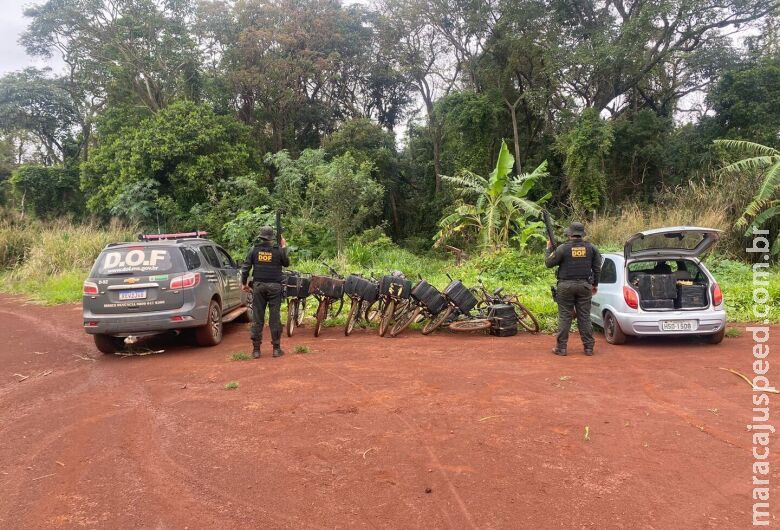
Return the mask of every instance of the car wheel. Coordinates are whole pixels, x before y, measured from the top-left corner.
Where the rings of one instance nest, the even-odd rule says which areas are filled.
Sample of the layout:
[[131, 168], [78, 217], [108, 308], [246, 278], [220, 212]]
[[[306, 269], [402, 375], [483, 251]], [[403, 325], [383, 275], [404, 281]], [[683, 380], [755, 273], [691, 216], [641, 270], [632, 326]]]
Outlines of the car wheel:
[[604, 315], [604, 332], [607, 343], [619, 345], [626, 343], [626, 336], [623, 332], [615, 316], [608, 310]]
[[212, 300], [209, 306], [207, 323], [203, 326], [197, 328], [195, 332], [195, 337], [196, 341], [199, 346], [213, 346], [219, 344], [222, 339], [222, 317], [220, 304], [216, 300]]
[[706, 341], [710, 344], [719, 344], [723, 341], [725, 334], [725, 327], [715, 334], [706, 335], [705, 337]]
[[101, 352], [105, 354], [113, 354], [122, 349], [124, 342], [122, 338], [103, 334], [97, 334], [93, 336], [96, 347]]

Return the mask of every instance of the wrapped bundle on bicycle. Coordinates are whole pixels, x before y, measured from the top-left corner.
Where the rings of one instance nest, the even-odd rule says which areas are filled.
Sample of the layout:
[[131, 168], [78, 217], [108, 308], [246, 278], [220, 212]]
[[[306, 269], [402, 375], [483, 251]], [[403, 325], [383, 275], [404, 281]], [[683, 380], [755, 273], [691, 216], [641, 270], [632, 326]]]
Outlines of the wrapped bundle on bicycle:
[[455, 304], [460, 312], [464, 314], [468, 313], [477, 305], [478, 301], [474, 294], [459, 280], [453, 280], [443, 291], [444, 295], [453, 303]]
[[412, 282], [401, 276], [393, 275], [384, 275], [380, 282], [379, 289], [380, 296], [387, 297], [389, 296], [398, 299], [407, 299], [410, 297]]
[[310, 277], [295, 271], [285, 271], [283, 274], [283, 283], [285, 290], [285, 296], [289, 298], [305, 298], [309, 295]]
[[514, 306], [510, 304], [493, 304], [488, 307], [487, 316], [491, 323], [490, 334], [496, 336], [513, 336], [517, 334], [518, 328], [518, 317]]
[[447, 301], [443, 294], [435, 287], [424, 280], [421, 280], [411, 291], [411, 297], [425, 307], [429, 314], [435, 315], [442, 311], [447, 304]]
[[355, 274], [347, 276], [344, 286], [344, 293], [351, 298], [356, 299], [360, 299], [366, 302], [371, 303], [375, 302], [379, 297], [379, 285], [375, 282]]
[[344, 293], [345, 280], [328, 276], [311, 275], [311, 278], [309, 288], [309, 293], [316, 296], [332, 298], [333, 299], [340, 299]]

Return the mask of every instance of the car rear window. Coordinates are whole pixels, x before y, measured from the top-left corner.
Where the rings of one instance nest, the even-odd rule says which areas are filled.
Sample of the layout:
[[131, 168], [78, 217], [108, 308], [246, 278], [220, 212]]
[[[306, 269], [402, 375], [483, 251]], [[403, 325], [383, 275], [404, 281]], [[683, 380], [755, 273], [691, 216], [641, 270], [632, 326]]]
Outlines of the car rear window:
[[180, 259], [175, 258], [175, 247], [146, 246], [109, 248], [100, 254], [93, 270], [93, 276], [107, 276], [131, 273], [168, 273], [179, 267]]

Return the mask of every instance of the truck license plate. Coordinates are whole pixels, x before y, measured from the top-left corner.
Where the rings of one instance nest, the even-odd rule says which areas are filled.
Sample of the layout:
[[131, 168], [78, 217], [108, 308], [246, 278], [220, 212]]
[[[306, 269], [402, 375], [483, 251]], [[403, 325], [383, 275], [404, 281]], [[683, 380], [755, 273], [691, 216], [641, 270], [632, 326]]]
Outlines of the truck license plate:
[[665, 321], [661, 321], [661, 331], [695, 331], [697, 328], [697, 321], [693, 320], [669, 320]]
[[141, 290], [124, 290], [119, 292], [118, 298], [120, 301], [135, 300], [145, 299], [147, 296], [147, 289]]

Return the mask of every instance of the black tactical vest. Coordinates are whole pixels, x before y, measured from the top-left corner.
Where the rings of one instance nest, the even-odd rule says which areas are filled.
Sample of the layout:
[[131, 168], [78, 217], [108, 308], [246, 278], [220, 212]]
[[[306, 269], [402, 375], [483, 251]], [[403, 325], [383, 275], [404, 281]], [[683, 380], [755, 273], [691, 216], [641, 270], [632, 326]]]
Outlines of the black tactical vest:
[[254, 246], [252, 253], [252, 266], [253, 278], [255, 282], [281, 282], [283, 265], [282, 260], [282, 252], [285, 252], [277, 246], [264, 245]]
[[561, 245], [560, 251], [563, 253], [562, 260], [558, 269], [558, 279], [563, 280], [588, 280], [592, 275], [592, 264], [594, 256], [594, 249], [590, 242], [586, 241], [570, 241]]

